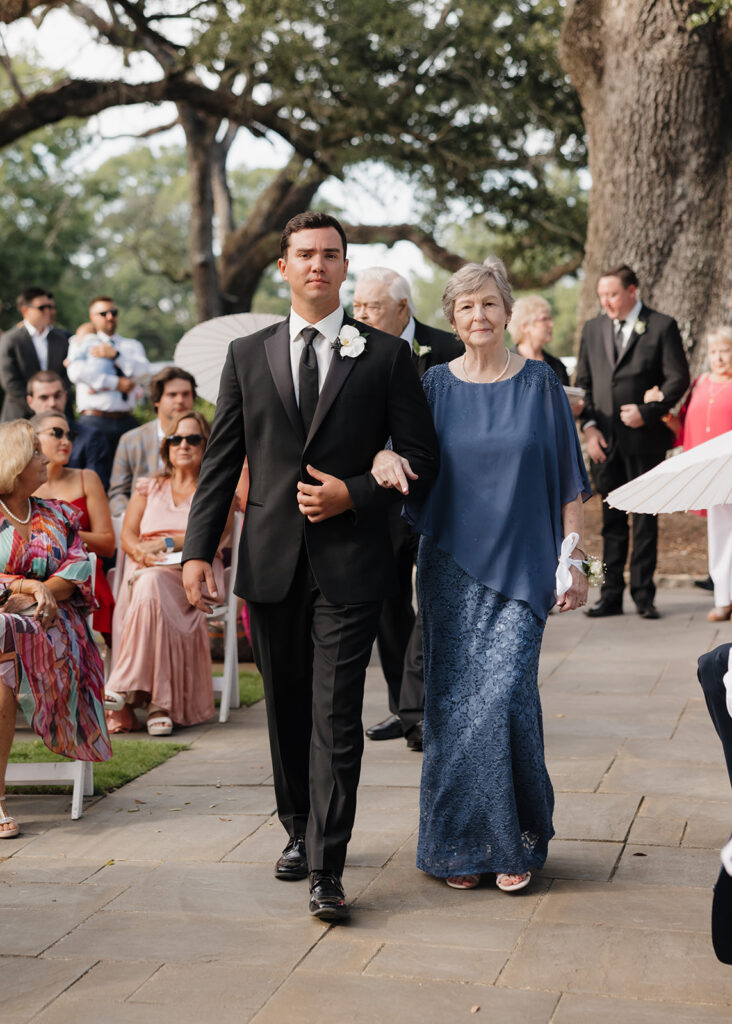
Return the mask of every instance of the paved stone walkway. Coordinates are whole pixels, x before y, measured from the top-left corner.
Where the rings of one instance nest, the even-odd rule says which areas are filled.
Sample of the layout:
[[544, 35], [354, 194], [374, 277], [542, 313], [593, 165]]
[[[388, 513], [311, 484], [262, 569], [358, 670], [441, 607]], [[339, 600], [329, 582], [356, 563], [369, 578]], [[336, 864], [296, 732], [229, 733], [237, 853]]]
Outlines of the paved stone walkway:
[[[275, 817], [263, 705], [234, 712], [230, 722], [187, 731], [193, 747], [108, 798], [88, 802], [82, 820], [71, 823], [63, 797], [11, 797], [25, 834], [0, 849], [0, 1019], [6, 1024], [156, 1024], [333, 1022], [449, 1024], [474, 1019], [503, 1024], [719, 1024], [732, 1019], [732, 969], [715, 961], [709, 936], [711, 888], [732, 822], [732, 801], [722, 755], [694, 675], [697, 655], [732, 636], [732, 626], [706, 623], [710, 598], [689, 588], [660, 592], [661, 621], [648, 623], [631, 614], [594, 623], [578, 614], [551, 617], [540, 668], [549, 764], [557, 793], [556, 832], [545, 870], [523, 894], [503, 895], [488, 878], [477, 892], [455, 892], [414, 868], [420, 760], [402, 741], [366, 744], [357, 821], [344, 882], [355, 907], [350, 925], [330, 928], [308, 918], [306, 883], [277, 883], [271, 870], [285, 837]], [[385, 714], [385, 687], [376, 667], [369, 670], [364, 721], [371, 724]]]

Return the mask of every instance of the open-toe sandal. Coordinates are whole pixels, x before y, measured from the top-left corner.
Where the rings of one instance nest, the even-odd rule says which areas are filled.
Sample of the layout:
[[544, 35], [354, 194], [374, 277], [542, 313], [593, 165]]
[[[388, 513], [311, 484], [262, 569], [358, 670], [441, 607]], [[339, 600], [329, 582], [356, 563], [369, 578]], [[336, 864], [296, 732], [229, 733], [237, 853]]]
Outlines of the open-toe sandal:
[[16, 820], [11, 816], [7, 814], [7, 810], [5, 802], [5, 793], [0, 798], [0, 839], [8, 839], [16, 837], [20, 833], [20, 828]]
[[104, 695], [104, 710], [116, 712], [121, 711], [125, 705], [125, 696], [113, 690], [106, 689]]
[[[512, 874], [506, 873], [499, 873], [496, 877], [496, 885], [501, 891], [508, 892], [515, 892], [525, 888], [531, 882], [531, 872], [517, 873]], [[509, 884], [507, 880], [514, 877], [521, 879], [514, 884]]]
[[173, 722], [169, 716], [162, 714], [157, 714], [152, 717], [148, 717], [147, 722], [147, 731], [150, 736], [166, 736], [171, 734], [173, 730]]
[[451, 888], [463, 890], [473, 889], [479, 886], [480, 880], [480, 874], [472, 874], [463, 876], [451, 876], [446, 878], [446, 884]]

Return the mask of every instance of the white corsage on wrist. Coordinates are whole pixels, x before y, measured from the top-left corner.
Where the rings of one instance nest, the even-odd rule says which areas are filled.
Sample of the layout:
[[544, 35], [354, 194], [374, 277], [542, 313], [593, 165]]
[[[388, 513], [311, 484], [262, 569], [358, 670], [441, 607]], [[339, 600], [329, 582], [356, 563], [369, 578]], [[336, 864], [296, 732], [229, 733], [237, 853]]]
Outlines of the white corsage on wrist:
[[600, 586], [604, 581], [604, 565], [601, 559], [594, 555], [586, 556], [581, 560], [570, 557], [579, 542], [579, 535], [573, 531], [562, 542], [555, 579], [556, 585], [557, 597], [561, 598], [572, 587], [572, 580], [570, 568], [573, 566], [582, 572], [588, 578], [589, 586]]
[[366, 336], [359, 333], [358, 329], [351, 325], [343, 325], [336, 340], [331, 345], [332, 349], [338, 351], [341, 357], [345, 357], [356, 358], [364, 352], [366, 345]]

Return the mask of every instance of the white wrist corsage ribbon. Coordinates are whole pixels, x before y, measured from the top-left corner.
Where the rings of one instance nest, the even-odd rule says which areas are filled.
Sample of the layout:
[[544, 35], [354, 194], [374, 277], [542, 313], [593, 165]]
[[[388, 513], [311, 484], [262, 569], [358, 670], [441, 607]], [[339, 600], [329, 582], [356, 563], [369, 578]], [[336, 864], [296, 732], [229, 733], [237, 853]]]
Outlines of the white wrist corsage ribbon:
[[563, 539], [556, 572], [556, 584], [557, 598], [561, 598], [572, 587], [572, 578], [570, 569], [571, 565], [584, 572], [582, 560], [574, 559], [570, 557], [579, 542], [579, 533], [573, 532]]

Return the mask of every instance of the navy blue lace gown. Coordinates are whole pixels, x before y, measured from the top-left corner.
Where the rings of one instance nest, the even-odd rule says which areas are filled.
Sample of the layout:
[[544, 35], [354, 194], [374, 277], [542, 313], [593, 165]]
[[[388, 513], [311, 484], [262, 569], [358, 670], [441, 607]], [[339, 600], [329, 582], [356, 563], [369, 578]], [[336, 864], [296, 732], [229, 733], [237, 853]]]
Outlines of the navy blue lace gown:
[[421, 535], [418, 563], [418, 588], [423, 627], [425, 687], [424, 745], [417, 866], [437, 877], [495, 872], [518, 873], [543, 866], [551, 837], [554, 796], [545, 763], [537, 668], [546, 616], [555, 598], [554, 579], [562, 537], [561, 506], [591, 493], [570, 408], [556, 375], [541, 361], [528, 361], [514, 377], [492, 384], [473, 384], [459, 380], [445, 364], [429, 370], [422, 381], [440, 439], [441, 470], [432, 490], [420, 505], [406, 503], [404, 515]]

